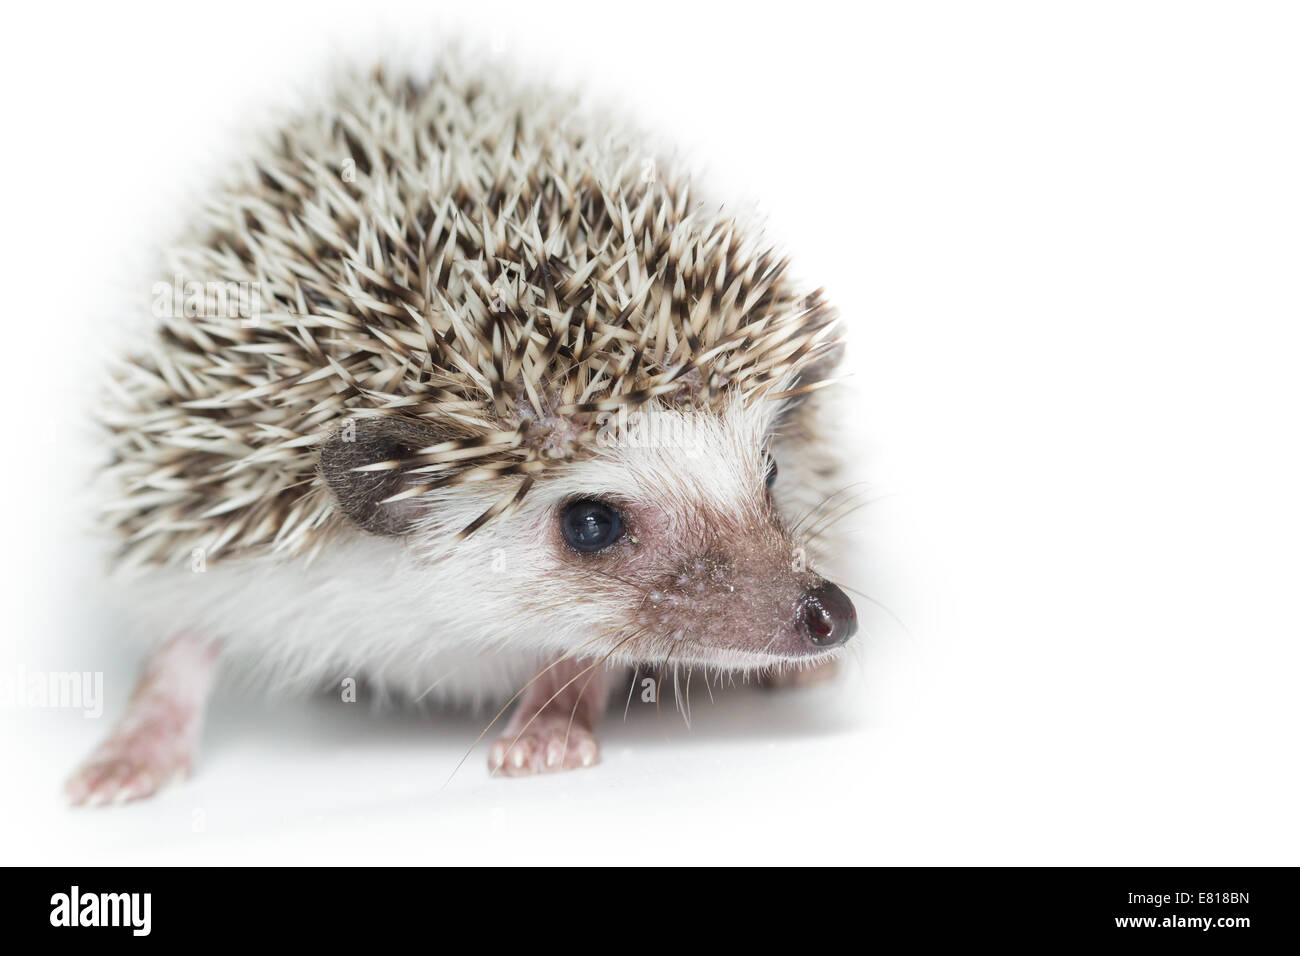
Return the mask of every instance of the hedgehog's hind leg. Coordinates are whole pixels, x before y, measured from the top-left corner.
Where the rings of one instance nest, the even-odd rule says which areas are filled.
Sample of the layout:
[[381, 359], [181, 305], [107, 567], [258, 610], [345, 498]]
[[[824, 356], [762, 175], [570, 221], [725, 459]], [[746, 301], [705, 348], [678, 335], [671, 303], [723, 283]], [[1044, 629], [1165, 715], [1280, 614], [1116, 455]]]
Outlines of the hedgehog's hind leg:
[[524, 691], [505, 731], [489, 749], [489, 766], [492, 772], [515, 776], [587, 767], [599, 761], [599, 747], [593, 733], [595, 722], [605, 708], [611, 688], [611, 670], [602, 664], [564, 659], [550, 667]]
[[126, 712], [108, 737], [69, 779], [65, 790], [74, 805], [116, 803], [148, 796], [173, 781], [187, 776], [192, 765], [204, 711], [216, 668], [218, 651], [215, 645], [189, 633], [180, 633], [166, 642], [151, 655], [133, 692]]

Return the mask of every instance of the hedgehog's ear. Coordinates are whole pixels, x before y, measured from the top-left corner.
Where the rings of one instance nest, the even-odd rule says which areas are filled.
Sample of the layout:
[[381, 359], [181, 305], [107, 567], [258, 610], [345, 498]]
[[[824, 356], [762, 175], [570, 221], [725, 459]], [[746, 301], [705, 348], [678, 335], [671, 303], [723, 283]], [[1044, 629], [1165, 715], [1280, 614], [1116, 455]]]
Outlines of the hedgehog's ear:
[[348, 420], [327, 439], [320, 449], [320, 471], [340, 509], [351, 521], [364, 530], [379, 535], [402, 535], [408, 533], [419, 514], [420, 505], [415, 497], [396, 502], [383, 502], [412, 484], [412, 478], [397, 471], [355, 471], [361, 466], [410, 457], [420, 449], [439, 443], [444, 438], [435, 429], [425, 424], [397, 418], [361, 418]]

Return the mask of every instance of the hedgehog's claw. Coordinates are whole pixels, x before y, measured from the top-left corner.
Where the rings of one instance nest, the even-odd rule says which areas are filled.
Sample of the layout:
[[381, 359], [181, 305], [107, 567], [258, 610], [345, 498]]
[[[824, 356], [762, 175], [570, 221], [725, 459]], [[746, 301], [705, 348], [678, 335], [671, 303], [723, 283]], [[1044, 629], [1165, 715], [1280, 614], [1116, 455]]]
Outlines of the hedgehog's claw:
[[528, 730], [518, 735], [504, 734], [494, 742], [489, 753], [489, 766], [493, 772], [509, 776], [520, 776], [593, 766], [599, 759], [599, 745], [589, 729], [578, 726], [569, 727], [568, 717], [556, 714], [538, 718]]

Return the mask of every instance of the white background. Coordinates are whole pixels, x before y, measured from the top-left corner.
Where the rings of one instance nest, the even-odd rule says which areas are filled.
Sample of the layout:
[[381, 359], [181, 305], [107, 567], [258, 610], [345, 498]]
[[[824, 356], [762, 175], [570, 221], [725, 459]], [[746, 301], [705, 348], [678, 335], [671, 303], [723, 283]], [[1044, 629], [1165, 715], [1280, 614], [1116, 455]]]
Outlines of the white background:
[[[108, 714], [97, 722], [64, 710], [1, 710], [0, 858], [5, 862], [758, 862], [1146, 864], [1300, 864], [1296, 816], [1300, 453], [1296, 431], [1300, 280], [1300, 22], [1286, 4], [1174, 3], [813, 4], [316, 3], [260, 3], [12, 11], [2, 46], [3, 469], [3, 670], [103, 670]], [[483, 723], [473, 716], [378, 715], [321, 701], [218, 700], [194, 780], [151, 801], [111, 810], [66, 810], [58, 786], [121, 709], [139, 662], [95, 591], [97, 557], [82, 533], [84, 476], [96, 452], [79, 437], [99, 357], [152, 277], [153, 247], [178, 228], [195, 183], [241, 147], [241, 132], [338, 54], [425, 44], [450, 31], [593, 93], [679, 145], [718, 193], [761, 206], [773, 236], [840, 306], [851, 327], [851, 403], [838, 434], [877, 502], [847, 519], [859, 550], [849, 578], [902, 619], [860, 602], [865, 626], [840, 682], [808, 693], [693, 695], [694, 728], [638, 705], [604, 726], [605, 762], [595, 770], [523, 781], [488, 779], [481, 748], [442, 786]]]

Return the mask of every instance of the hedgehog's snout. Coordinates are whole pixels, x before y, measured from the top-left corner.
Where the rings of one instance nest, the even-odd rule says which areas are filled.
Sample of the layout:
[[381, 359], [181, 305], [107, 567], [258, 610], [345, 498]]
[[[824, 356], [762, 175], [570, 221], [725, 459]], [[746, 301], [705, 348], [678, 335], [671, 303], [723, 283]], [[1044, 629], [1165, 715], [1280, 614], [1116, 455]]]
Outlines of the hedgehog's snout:
[[669, 573], [657, 579], [638, 602], [639, 616], [651, 631], [688, 633], [703, 646], [796, 659], [819, 655], [846, 644], [857, 631], [857, 614], [853, 603], [842, 588], [808, 571], [790, 569], [778, 540], [755, 537], [725, 553], [717, 551], [687, 559]]
[[809, 590], [797, 606], [797, 620], [802, 633], [813, 644], [821, 648], [837, 647], [847, 642], [857, 630], [857, 618], [853, 603], [841, 588], [830, 582], [824, 581], [816, 587]]

